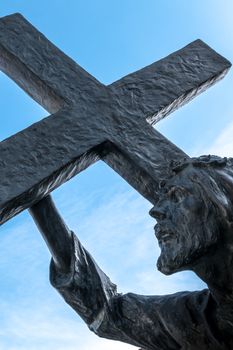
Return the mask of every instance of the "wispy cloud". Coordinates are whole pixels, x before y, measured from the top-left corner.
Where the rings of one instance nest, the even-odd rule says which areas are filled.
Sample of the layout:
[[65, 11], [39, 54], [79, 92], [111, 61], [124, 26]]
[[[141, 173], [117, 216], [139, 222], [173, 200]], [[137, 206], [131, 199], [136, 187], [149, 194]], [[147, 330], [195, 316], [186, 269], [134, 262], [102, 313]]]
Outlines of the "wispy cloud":
[[[13, 350], [18, 349], [29, 350], [65, 350], [63, 349], [73, 350], [78, 348], [84, 350], [89, 350], [93, 349], [97, 350], [108, 349], [112, 350], [119, 349], [119, 343], [99, 338], [90, 332], [88, 328], [83, 323], [77, 322], [77, 318], [63, 315], [61, 316], [57, 315], [55, 305], [49, 304], [46, 306], [42, 306], [37, 310], [30, 309], [30, 305], [28, 303], [29, 309], [24, 309], [23, 305], [7, 306], [7, 319], [0, 331], [0, 346], [1, 350]], [[135, 348], [126, 344], [121, 344], [121, 350], [127, 350]], [[1, 309], [4, 313], [5, 308], [1, 304]]]
[[233, 122], [231, 122], [221, 131], [219, 135], [215, 141], [210, 147], [206, 148], [205, 153], [208, 154], [215, 154], [223, 157], [225, 156], [229, 157], [233, 157]]

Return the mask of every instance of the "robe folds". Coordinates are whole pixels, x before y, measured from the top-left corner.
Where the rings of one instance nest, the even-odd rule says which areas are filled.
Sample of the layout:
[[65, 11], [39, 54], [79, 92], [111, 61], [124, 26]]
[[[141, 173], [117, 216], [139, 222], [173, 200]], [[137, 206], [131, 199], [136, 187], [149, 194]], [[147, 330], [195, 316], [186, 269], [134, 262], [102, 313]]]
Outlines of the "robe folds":
[[81, 244], [77, 237], [73, 233], [73, 251], [70, 272], [65, 274], [57, 270], [52, 260], [50, 267], [50, 283], [55, 287], [65, 300], [80, 316], [92, 331], [101, 337], [120, 341], [134, 345], [144, 350], [228, 350], [233, 349], [233, 341], [227, 336], [233, 333], [233, 326], [229, 315], [216, 311], [216, 304], [209, 290], [205, 289], [201, 291], [191, 292], [179, 292], [174, 294], [161, 296], [147, 296], [130, 293], [124, 294], [118, 293], [116, 287], [99, 267], [92, 257]]

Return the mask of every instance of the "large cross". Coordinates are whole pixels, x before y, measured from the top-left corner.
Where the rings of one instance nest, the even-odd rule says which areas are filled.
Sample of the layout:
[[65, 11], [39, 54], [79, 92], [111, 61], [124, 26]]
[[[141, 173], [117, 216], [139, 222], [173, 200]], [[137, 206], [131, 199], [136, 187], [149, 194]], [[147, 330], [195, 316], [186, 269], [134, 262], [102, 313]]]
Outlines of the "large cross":
[[160, 179], [168, 175], [170, 162], [188, 156], [154, 129], [150, 126], [188, 101], [224, 76], [230, 66], [229, 62], [200, 40], [195, 41], [182, 49], [155, 63], [108, 86], [103, 85], [57, 48], [18, 13], [0, 19], [0, 68], [31, 96], [36, 101], [53, 114], [0, 143], [0, 160], [1, 164], [0, 185], [0, 223], [3, 223], [24, 209], [30, 207], [60, 185], [97, 160], [102, 159], [114, 169], [148, 200], [154, 203]]

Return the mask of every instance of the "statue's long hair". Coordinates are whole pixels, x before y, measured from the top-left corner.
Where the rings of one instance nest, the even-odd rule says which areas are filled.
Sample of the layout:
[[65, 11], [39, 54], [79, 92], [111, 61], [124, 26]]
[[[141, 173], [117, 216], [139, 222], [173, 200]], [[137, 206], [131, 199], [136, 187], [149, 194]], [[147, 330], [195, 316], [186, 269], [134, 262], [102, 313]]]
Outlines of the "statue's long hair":
[[172, 164], [173, 175], [181, 173], [185, 168], [186, 177], [187, 175], [191, 181], [199, 187], [201, 196], [205, 203], [207, 208], [208, 208], [212, 202], [212, 209], [216, 209], [216, 215], [218, 215], [225, 219], [229, 223], [233, 223], [233, 158], [223, 158], [213, 155], [206, 155], [195, 158], [187, 158], [180, 162]]

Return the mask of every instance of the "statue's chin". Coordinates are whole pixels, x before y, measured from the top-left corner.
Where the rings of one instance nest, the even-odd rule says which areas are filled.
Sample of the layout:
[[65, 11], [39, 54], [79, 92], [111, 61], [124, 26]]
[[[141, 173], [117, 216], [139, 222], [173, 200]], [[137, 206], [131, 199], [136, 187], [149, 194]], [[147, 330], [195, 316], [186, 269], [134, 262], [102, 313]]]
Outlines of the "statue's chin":
[[163, 260], [160, 256], [157, 262], [157, 267], [160, 272], [166, 275], [170, 275], [175, 272], [174, 269], [174, 265], [173, 267], [169, 264], [168, 263], [163, 261]]
[[184, 265], [182, 263], [177, 260], [177, 261], [172, 260], [170, 259], [169, 261], [168, 257], [165, 257], [161, 254], [157, 262], [157, 267], [160, 272], [166, 275], [170, 275], [179, 271], [181, 271], [183, 270], [182, 266]]

